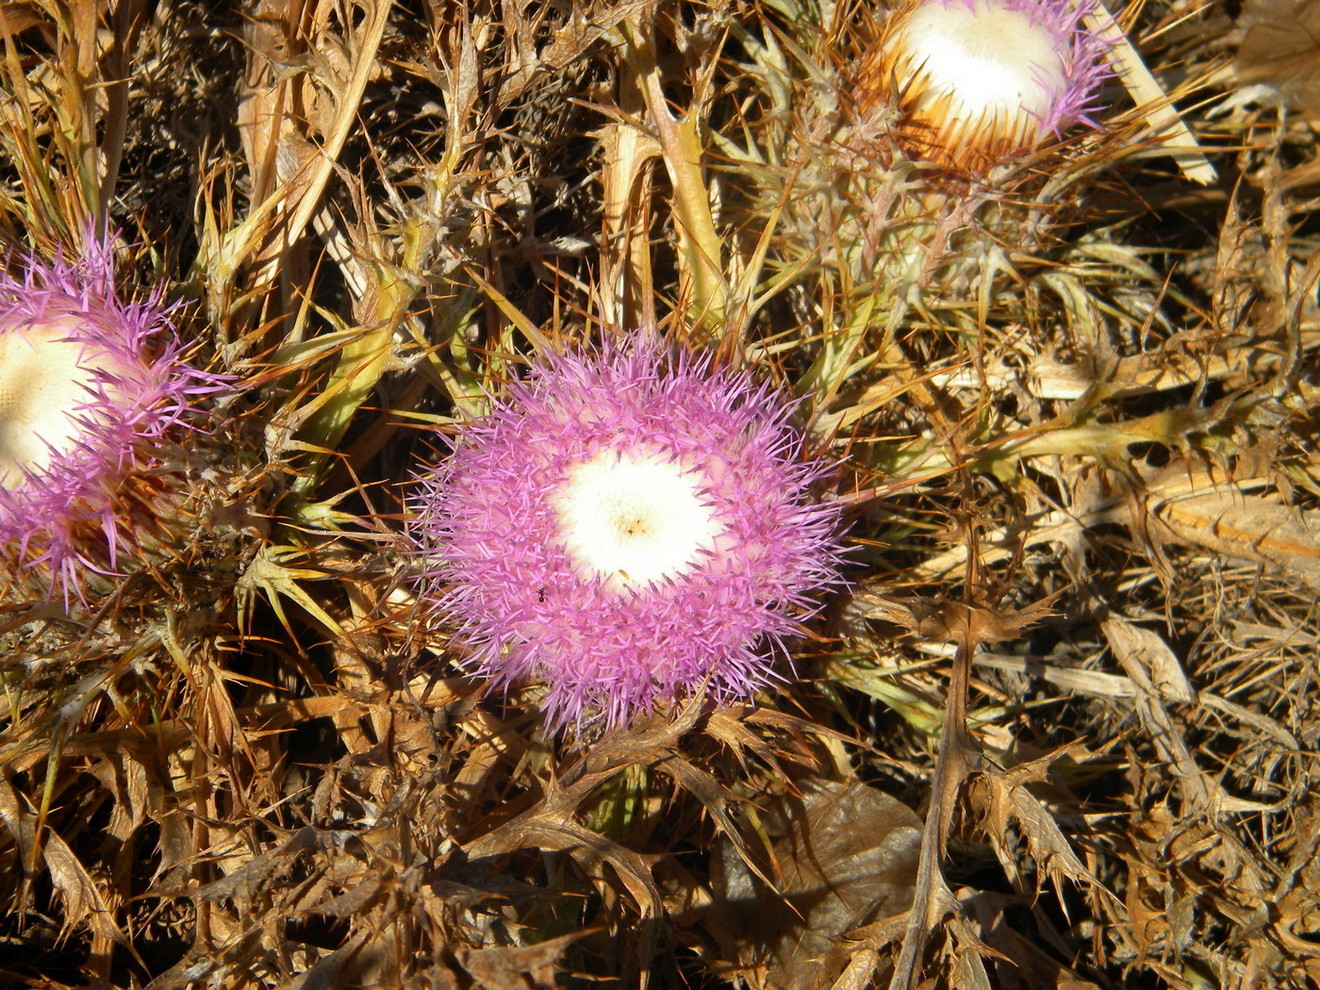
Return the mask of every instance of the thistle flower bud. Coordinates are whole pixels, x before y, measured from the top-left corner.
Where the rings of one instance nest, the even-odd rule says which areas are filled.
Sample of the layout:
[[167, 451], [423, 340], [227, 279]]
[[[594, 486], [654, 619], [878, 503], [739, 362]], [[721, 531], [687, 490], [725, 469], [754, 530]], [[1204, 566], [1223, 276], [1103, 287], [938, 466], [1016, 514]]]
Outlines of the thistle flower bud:
[[980, 170], [1033, 147], [1079, 122], [1086, 122], [1101, 79], [1109, 72], [1102, 59], [1103, 45], [1081, 23], [1093, 0], [910, 0], [889, 14], [878, 39], [862, 60], [859, 81], [860, 100], [865, 111], [888, 103], [900, 112], [900, 135], [912, 151], [935, 162], [963, 169]]
[[159, 292], [139, 301], [121, 301], [115, 289], [113, 252], [93, 237], [84, 256], [76, 261], [19, 259], [11, 271], [0, 272], [0, 564], [11, 569], [6, 584], [35, 572], [44, 575], [48, 593], [83, 600], [86, 573], [113, 573], [138, 547], [134, 536], [152, 523], [141, 518], [141, 500], [126, 495], [129, 479], [159, 474], [166, 442], [177, 427], [199, 428], [190, 408], [195, 399], [224, 387], [221, 379], [189, 366]]
[[487, 417], [460, 426], [451, 457], [419, 477], [409, 534], [425, 567], [418, 580], [421, 599], [456, 626], [456, 642], [472, 650], [466, 662], [501, 687], [531, 679], [546, 683], [544, 705], [551, 728], [596, 722], [622, 725], [660, 700], [677, 701], [707, 686], [718, 700], [746, 698], [775, 679], [774, 656], [817, 608], [812, 595], [839, 582], [838, 510], [812, 500], [810, 490], [829, 470], [821, 461], [802, 459], [804, 437], [790, 422], [795, 403], [744, 372], [715, 368], [709, 360], [646, 341], [543, 359], [527, 377], [513, 381]]

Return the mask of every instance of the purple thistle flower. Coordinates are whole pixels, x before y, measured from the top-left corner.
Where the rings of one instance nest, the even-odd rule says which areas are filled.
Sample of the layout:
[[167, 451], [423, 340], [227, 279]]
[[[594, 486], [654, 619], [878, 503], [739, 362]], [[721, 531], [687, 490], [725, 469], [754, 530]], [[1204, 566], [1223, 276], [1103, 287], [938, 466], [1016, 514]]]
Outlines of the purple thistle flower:
[[602, 721], [608, 728], [625, 724], [658, 701], [683, 699], [706, 685], [717, 702], [746, 698], [776, 679], [772, 660], [818, 606], [812, 594], [840, 582], [839, 509], [812, 501], [809, 489], [830, 472], [827, 463], [802, 459], [804, 436], [790, 421], [796, 404], [775, 388], [647, 338], [631, 344], [546, 358], [513, 383], [487, 416], [460, 427], [451, 457], [420, 477], [409, 534], [426, 566], [420, 579], [421, 598], [457, 626], [457, 637], [474, 651], [466, 662], [500, 686], [537, 679], [548, 686], [543, 704], [551, 729]]
[[1090, 117], [1101, 80], [1113, 73], [1104, 58], [1108, 46], [1085, 27], [1084, 20], [1097, 0], [910, 0], [890, 15], [876, 44], [863, 60], [861, 89], [864, 105], [892, 99], [904, 115], [903, 130], [918, 152], [954, 167], [980, 169], [1031, 148], [1081, 122], [1096, 126]]
[[197, 428], [189, 406], [197, 398], [225, 387], [222, 379], [189, 366], [159, 290], [139, 301], [122, 301], [116, 292], [113, 249], [91, 236], [85, 254], [77, 260], [20, 258], [12, 271], [0, 271], [0, 557], [18, 574], [35, 567], [49, 570], [49, 593], [82, 600], [84, 571], [112, 575], [136, 547], [135, 534], [142, 524], [127, 507], [123, 492], [129, 479], [158, 472], [162, 447], [176, 427]]

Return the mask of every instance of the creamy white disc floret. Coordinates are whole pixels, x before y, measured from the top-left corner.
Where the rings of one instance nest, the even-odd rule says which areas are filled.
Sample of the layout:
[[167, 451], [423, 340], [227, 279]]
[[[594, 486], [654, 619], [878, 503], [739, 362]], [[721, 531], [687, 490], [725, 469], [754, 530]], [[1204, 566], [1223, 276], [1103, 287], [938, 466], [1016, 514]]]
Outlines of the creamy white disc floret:
[[567, 479], [551, 499], [558, 515], [559, 534], [571, 559], [583, 576], [598, 578], [608, 590], [620, 593], [688, 573], [699, 561], [703, 551], [712, 551], [725, 527], [702, 494], [700, 476], [659, 451], [625, 452], [607, 449], [569, 469]]
[[[1028, 15], [999, 7], [990, 0], [977, 0], [972, 8], [960, 3], [928, 3], [912, 11], [895, 37], [906, 53], [911, 74], [920, 74], [925, 84], [922, 102], [927, 109], [940, 98], [949, 99], [960, 117], [986, 119], [1023, 113], [1038, 120], [1046, 120], [1056, 94], [1067, 86], [1066, 68], [1049, 31], [1032, 23]], [[906, 85], [910, 79], [899, 79], [900, 85]]]
[[38, 472], [48, 466], [53, 457], [70, 452], [77, 444], [84, 429], [85, 414], [79, 411], [96, 398], [96, 369], [114, 362], [106, 351], [69, 339], [70, 331], [59, 319], [0, 334], [0, 486], [11, 487], [22, 482], [26, 471]]

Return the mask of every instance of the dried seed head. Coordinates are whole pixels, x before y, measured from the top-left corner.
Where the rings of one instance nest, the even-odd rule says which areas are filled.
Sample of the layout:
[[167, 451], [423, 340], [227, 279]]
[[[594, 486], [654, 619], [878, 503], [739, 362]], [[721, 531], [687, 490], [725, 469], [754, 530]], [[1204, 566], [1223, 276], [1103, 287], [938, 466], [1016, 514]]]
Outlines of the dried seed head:
[[545, 709], [552, 728], [601, 720], [608, 726], [624, 724], [659, 700], [679, 700], [707, 685], [717, 699], [745, 698], [775, 679], [774, 655], [817, 607], [812, 594], [838, 582], [838, 510], [812, 500], [810, 490], [828, 466], [801, 458], [804, 437], [790, 422], [794, 402], [743, 372], [714, 368], [708, 359], [669, 351], [645, 338], [629, 345], [544, 359], [528, 376], [515, 381], [486, 417], [460, 427], [452, 456], [419, 478], [409, 532], [425, 568], [418, 580], [422, 599], [457, 627], [457, 640], [473, 650], [468, 662], [500, 686], [534, 679], [546, 683]]
[[1081, 23], [1091, 4], [1087, 0], [911, 0], [889, 15], [878, 40], [863, 59], [859, 82], [860, 99], [865, 111], [886, 103], [900, 110], [902, 135], [912, 151], [939, 163], [970, 170], [980, 170], [1037, 145], [1074, 124], [1085, 121], [1101, 79], [1107, 74], [1100, 43]]

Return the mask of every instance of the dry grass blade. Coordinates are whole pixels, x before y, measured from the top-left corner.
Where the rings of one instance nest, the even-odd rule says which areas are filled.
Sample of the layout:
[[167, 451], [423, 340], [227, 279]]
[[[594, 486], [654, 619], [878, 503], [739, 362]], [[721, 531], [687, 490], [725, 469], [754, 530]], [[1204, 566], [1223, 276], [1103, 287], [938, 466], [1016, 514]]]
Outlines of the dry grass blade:
[[1102, 6], [1089, 13], [1087, 18], [1093, 31], [1108, 44], [1122, 80], [1135, 104], [1142, 109], [1160, 147], [1176, 161], [1184, 176], [1203, 185], [1213, 184], [1218, 174], [1167, 95], [1107, 9]]

